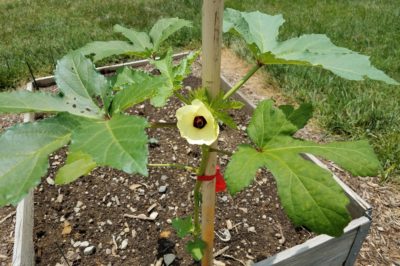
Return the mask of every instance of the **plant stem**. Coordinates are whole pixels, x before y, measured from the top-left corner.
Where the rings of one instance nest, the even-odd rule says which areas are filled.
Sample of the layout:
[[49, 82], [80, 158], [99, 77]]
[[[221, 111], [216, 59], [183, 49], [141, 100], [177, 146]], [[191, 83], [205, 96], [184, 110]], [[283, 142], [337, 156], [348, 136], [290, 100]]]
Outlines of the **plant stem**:
[[210, 152], [216, 152], [222, 154], [229, 155], [227, 156], [231, 156], [234, 154], [231, 152], [222, 150], [211, 148], [210, 147]]
[[186, 98], [181, 94], [179, 92], [175, 91], [174, 94], [179, 100], [187, 105], [191, 104], [189, 103], [191, 102], [188, 102]]
[[196, 180], [196, 182], [194, 190], [194, 237], [197, 238], [199, 237], [201, 233], [201, 229], [199, 220], [200, 204], [201, 195], [200, 190], [202, 182], [198, 180]]
[[190, 166], [188, 166], [181, 164], [171, 163], [167, 163], [169, 164], [148, 164], [149, 167], [170, 167], [182, 169], [190, 171], [195, 171], [195, 168]]
[[207, 167], [208, 160], [210, 151], [210, 147], [206, 145], [202, 145], [201, 149], [202, 153], [202, 159], [201, 157], [200, 167], [199, 167], [197, 175], [200, 176], [204, 175], [206, 167]]
[[156, 122], [154, 123], [150, 123], [149, 128], [176, 128], [176, 122], [166, 123], [162, 123]]
[[243, 86], [246, 81], [259, 69], [264, 65], [260, 63], [258, 63], [252, 67], [244, 77], [240, 80], [227, 92], [225, 94], [223, 98], [225, 100], [229, 98], [232, 95], [239, 89]]

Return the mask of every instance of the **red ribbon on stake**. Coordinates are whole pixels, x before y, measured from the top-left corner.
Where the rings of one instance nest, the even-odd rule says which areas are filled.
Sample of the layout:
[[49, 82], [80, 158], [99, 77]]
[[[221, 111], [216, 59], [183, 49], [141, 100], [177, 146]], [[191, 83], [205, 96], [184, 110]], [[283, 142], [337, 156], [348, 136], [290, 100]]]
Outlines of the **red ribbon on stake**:
[[226, 183], [224, 179], [222, 174], [221, 174], [219, 165], [217, 165], [216, 168], [216, 172], [214, 175], [206, 176], [197, 176], [197, 180], [202, 181], [210, 181], [216, 178], [216, 192], [220, 192], [225, 191], [226, 187]]

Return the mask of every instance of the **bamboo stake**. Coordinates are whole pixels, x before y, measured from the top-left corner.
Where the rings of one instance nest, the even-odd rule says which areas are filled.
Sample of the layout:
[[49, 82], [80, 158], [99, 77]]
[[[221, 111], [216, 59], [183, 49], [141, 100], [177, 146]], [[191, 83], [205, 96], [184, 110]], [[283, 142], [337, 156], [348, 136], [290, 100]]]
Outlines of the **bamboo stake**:
[[[220, 86], [222, 31], [223, 11], [224, 4], [223, 0], [204, 0], [202, 12], [202, 84], [213, 98], [219, 93]], [[206, 244], [202, 261], [202, 266], [209, 266], [213, 265], [214, 226], [215, 214], [215, 178], [214, 180], [203, 182], [202, 187], [202, 239]], [[216, 167], [217, 156], [215, 152], [210, 152], [205, 171], [205, 175], [215, 175]], [[217, 142], [210, 147], [217, 150]]]

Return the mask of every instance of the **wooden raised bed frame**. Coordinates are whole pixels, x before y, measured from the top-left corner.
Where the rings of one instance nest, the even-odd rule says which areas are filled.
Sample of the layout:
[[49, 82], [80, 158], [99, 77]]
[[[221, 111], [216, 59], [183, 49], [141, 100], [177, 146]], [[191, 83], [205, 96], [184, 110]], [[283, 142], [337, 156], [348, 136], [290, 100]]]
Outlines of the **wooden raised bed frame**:
[[[370, 228], [372, 210], [371, 206], [367, 203], [351, 189], [337, 177], [334, 174], [333, 177], [336, 181], [343, 189], [350, 200], [348, 209], [353, 219], [345, 229], [342, 236], [335, 238], [325, 235], [319, 235], [309, 240], [302, 244], [292, 247], [262, 261], [254, 263], [254, 266], [299, 266], [322, 265], [326, 266], [331, 265], [353, 265]], [[34, 265], [33, 222], [33, 192], [31, 191], [18, 205], [16, 214], [15, 239], [13, 253], [13, 266], [27, 266]], [[148, 60], [137, 61], [96, 68], [102, 73], [113, 73], [119, 68], [124, 66], [139, 67], [149, 64]], [[37, 89], [50, 86], [55, 84], [54, 76], [45, 77], [37, 79], [33, 82], [28, 83], [26, 89], [33, 90], [36, 85]], [[245, 103], [245, 107], [248, 111], [252, 111], [256, 107], [241, 92], [237, 92], [236, 97]], [[328, 169], [321, 161], [311, 154], [306, 154], [305, 157], [321, 167]], [[233, 87], [221, 76], [222, 89], [226, 91]], [[35, 117], [31, 114], [25, 114], [24, 118], [24, 122], [33, 121]], [[188, 54], [188, 53], [175, 54], [173, 58], [178, 59]]]

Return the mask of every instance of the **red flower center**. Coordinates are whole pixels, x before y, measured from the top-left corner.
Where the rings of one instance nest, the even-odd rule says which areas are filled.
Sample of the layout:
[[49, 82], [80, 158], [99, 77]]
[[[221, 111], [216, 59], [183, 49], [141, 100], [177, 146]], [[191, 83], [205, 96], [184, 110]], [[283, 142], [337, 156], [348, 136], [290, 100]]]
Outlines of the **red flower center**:
[[196, 128], [201, 129], [205, 127], [207, 123], [206, 119], [202, 116], [196, 116], [193, 121], [193, 126]]

